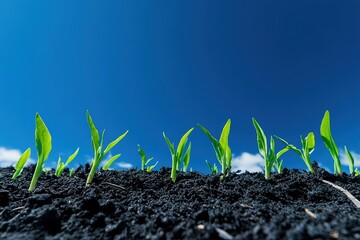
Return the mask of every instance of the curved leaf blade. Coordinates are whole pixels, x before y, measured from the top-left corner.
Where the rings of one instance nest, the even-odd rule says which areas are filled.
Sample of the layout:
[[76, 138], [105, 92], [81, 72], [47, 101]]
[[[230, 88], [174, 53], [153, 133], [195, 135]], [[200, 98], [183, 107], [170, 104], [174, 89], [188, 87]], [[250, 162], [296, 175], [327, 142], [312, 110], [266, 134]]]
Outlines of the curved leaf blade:
[[118, 159], [121, 155], [122, 154], [118, 154], [110, 158], [104, 166], [103, 168], [104, 170], [108, 170], [108, 169], [116, 159]]
[[18, 170], [22, 169], [29, 158], [31, 154], [31, 148], [28, 148], [21, 156], [18, 161], [15, 167], [16, 170]]
[[222, 133], [221, 133], [219, 141], [220, 143], [223, 148], [223, 149], [227, 149], [228, 145], [228, 139], [230, 131], [231, 124], [231, 120], [229, 118], [223, 128]]
[[90, 129], [92, 142], [93, 149], [95, 153], [97, 152], [100, 145], [100, 136], [98, 131], [94, 124], [89, 112], [89, 111], [86, 112], [87, 116], [88, 124]]
[[267, 150], [267, 140], [263, 130], [262, 129], [258, 123], [255, 118], [252, 118], [253, 124], [255, 128], [257, 136], [257, 140], [259, 152], [264, 158], [266, 158]]
[[178, 156], [181, 157], [183, 153], [183, 151], [184, 149], [189, 136], [194, 129], [195, 128], [192, 128], [188, 130], [182, 137], [179, 142], [177, 149], [177, 151], [176, 151]]
[[38, 113], [36, 113], [36, 125], [35, 136], [36, 148], [40, 163], [42, 165], [48, 157], [49, 153], [51, 152], [52, 146], [52, 139], [47, 127]]
[[128, 130], [123, 134], [121, 135], [116, 139], [110, 143], [108, 145], [104, 151], [103, 156], [104, 156], [115, 146], [128, 134], [129, 130]]

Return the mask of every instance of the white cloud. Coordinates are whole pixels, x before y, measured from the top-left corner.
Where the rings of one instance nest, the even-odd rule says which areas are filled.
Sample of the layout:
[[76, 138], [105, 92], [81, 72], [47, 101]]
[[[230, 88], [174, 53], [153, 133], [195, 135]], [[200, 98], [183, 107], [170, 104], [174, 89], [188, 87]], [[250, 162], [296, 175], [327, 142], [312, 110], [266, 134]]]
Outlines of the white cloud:
[[[348, 158], [345, 152], [344, 151], [340, 151], [340, 157], [341, 163], [342, 165], [349, 166]], [[357, 152], [350, 151], [350, 152], [352, 155], [354, 159], [354, 165], [355, 167], [359, 167], [360, 165], [360, 154], [356, 153]]]
[[[4, 167], [13, 166], [16, 164], [20, 157], [21, 157], [22, 153], [20, 150], [16, 149], [11, 149], [3, 147], [0, 147], [0, 167]], [[25, 166], [28, 166], [29, 164], [33, 164], [36, 162], [32, 159], [30, 157]]]
[[243, 152], [242, 154], [233, 158], [232, 163], [232, 171], [235, 171], [240, 170], [243, 172], [247, 171], [250, 172], [262, 172], [263, 170], [264, 165], [264, 161], [262, 157], [259, 153], [257, 154], [252, 154], [247, 152]]
[[129, 163], [121, 161], [122, 162], [120, 162], [116, 165], [119, 166], [121, 168], [131, 168], [134, 166], [130, 163]]

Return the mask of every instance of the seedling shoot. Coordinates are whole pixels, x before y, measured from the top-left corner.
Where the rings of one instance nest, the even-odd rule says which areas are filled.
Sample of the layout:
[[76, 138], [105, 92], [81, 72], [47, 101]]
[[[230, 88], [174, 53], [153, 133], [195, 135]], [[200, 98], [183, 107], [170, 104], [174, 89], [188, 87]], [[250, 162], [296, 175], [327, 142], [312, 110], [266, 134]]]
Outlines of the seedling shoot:
[[34, 173], [30, 184], [29, 191], [33, 191], [35, 189], [38, 179], [40, 176], [43, 170], [44, 163], [47, 159], [49, 154], [50, 154], [52, 147], [52, 139], [50, 134], [45, 124], [42, 119], [38, 113], [36, 113], [35, 122], [36, 127], [35, 134], [36, 152], [37, 150], [38, 159]]

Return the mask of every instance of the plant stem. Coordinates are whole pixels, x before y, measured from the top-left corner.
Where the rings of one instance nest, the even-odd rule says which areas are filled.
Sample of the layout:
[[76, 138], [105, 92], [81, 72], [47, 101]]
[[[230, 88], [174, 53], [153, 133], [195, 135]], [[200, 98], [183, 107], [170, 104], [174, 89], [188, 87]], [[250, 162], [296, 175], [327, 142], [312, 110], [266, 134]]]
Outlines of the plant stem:
[[145, 170], [145, 160], [142, 160], [141, 170]]
[[174, 183], [176, 180], [177, 163], [175, 160], [175, 155], [172, 155], [172, 163], [171, 178]]
[[336, 154], [334, 157], [335, 162], [334, 160], [334, 166], [335, 174], [342, 174], [342, 170], [340, 160], [338, 156]]
[[270, 167], [269, 169], [266, 165], [265, 168], [265, 179], [268, 180], [270, 176]]
[[43, 165], [39, 164], [39, 160], [38, 160], [35, 170], [35, 171], [32, 178], [29, 189], [27, 190], [32, 191], [35, 189], [37, 181], [42, 172], [43, 167], [41, 166]]
[[91, 168], [91, 170], [88, 176], [86, 183], [86, 187], [89, 187], [95, 174], [97, 169], [100, 162], [101, 161], [96, 160], [98, 161], [95, 160]]
[[12, 179], [16, 179], [20, 173], [22, 171], [20, 170], [16, 170], [12, 177]]

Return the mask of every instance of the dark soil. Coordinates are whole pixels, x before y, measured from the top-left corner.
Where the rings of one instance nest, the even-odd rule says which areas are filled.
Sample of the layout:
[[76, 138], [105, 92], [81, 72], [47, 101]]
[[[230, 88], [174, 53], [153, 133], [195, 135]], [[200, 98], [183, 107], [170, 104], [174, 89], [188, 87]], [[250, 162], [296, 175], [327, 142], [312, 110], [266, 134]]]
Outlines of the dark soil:
[[[16, 181], [12, 180], [13, 168], [0, 168], [0, 239], [156, 239], [310, 239], [360, 239], [360, 210], [340, 191], [320, 181], [326, 179], [350, 191], [356, 198], [360, 199], [360, 177], [346, 175], [336, 176], [316, 167], [316, 174], [295, 170], [284, 170], [283, 175], [273, 174], [267, 182], [261, 173], [232, 174], [223, 180], [218, 176], [205, 175], [194, 172], [188, 173], [179, 173], [175, 184], [170, 181], [170, 169], [166, 168], [149, 173], [137, 170], [121, 171], [101, 171], [96, 175], [92, 186], [84, 188], [89, 165], [76, 170], [75, 177], [68, 177], [67, 169], [59, 179], [53, 175], [53, 171], [42, 175], [34, 192], [29, 193], [28, 189], [34, 167], [26, 168]], [[316, 214], [316, 219], [306, 213], [305, 208]], [[125, 190], [115, 186], [120, 184]]]

